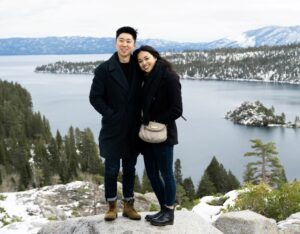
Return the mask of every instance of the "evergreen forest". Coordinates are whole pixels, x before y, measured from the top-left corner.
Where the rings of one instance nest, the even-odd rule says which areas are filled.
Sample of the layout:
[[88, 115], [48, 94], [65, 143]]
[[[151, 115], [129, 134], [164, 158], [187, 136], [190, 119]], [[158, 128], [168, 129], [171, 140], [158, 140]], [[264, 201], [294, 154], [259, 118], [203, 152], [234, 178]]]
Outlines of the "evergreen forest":
[[[237, 80], [254, 81], [277, 82], [285, 83], [300, 84], [300, 44], [290, 44], [292, 45], [272, 46], [267, 46], [243, 48], [225, 48], [203, 51], [167, 52], [162, 53], [162, 56], [169, 60], [173, 65], [175, 71], [179, 74], [182, 79], [219, 80]], [[71, 74], [93, 74], [95, 67], [104, 61], [86, 62], [77, 62], [58, 61], [58, 62], [40, 66], [35, 69], [36, 72], [43, 72]]]
[[92, 132], [89, 128], [82, 130], [76, 128], [70, 127], [68, 133], [63, 137], [58, 130], [55, 136], [52, 135], [48, 120], [38, 112], [33, 112], [31, 96], [28, 91], [21, 87], [19, 84], [0, 80], [0, 191], [18, 191], [52, 184], [65, 183], [82, 178], [88, 175], [103, 175], [103, 164], [99, 156], [98, 147], [94, 140]]

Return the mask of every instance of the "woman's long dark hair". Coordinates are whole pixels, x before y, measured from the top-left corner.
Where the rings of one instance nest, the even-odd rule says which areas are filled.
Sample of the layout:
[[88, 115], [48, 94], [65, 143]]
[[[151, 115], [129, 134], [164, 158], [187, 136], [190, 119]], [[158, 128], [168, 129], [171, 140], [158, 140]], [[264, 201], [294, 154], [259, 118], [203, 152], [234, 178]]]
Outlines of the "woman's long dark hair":
[[167, 60], [165, 58], [161, 57], [160, 53], [152, 47], [148, 45], [143, 45], [134, 51], [133, 56], [136, 58], [141, 51], [148, 52], [154, 57], [158, 59], [157, 60], [161, 61], [162, 64], [165, 65], [168, 70], [172, 72], [176, 73], [173, 68], [172, 64]]

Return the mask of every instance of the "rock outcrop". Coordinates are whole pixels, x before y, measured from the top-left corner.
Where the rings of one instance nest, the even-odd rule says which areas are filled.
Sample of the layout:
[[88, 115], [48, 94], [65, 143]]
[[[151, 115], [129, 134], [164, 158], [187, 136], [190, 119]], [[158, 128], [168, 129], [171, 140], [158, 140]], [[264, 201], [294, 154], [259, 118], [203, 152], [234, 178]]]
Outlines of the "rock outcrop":
[[37, 234], [51, 234], [55, 233], [74, 234], [115, 234], [119, 233], [128, 234], [161, 234], [159, 233], [168, 234], [197, 234], [201, 233], [210, 234], [222, 234], [222, 232], [217, 229], [210, 224], [194, 213], [189, 211], [175, 211], [175, 220], [174, 225], [172, 225], [161, 227], [157, 227], [152, 225], [144, 219], [145, 215], [149, 213], [143, 212], [141, 213], [142, 217], [142, 221], [136, 221], [130, 220], [121, 216], [121, 213], [119, 213], [118, 217], [115, 221], [109, 222], [104, 221], [103, 215], [92, 216], [88, 217], [70, 219], [63, 221], [57, 221], [51, 222], [45, 225]]
[[[231, 234], [235, 233], [242, 234], [300, 234], [300, 213], [293, 214], [285, 220], [280, 222], [276, 225], [275, 221], [250, 211], [232, 212], [221, 214], [222, 206], [212, 206], [206, 203], [215, 197], [207, 198], [201, 198], [201, 203], [191, 211], [175, 211], [175, 223], [173, 226], [159, 227], [154, 227], [144, 220], [144, 216], [156, 206], [158, 207], [157, 199], [153, 193], [141, 194], [135, 192], [135, 208], [142, 214], [143, 218], [141, 221], [132, 221], [125, 218], [119, 213], [119, 217], [116, 221], [110, 222], [104, 222], [103, 213], [107, 210], [107, 205], [104, 199], [104, 190], [103, 185], [99, 186], [93, 184], [89, 182], [77, 181], [63, 185], [54, 185], [22, 192], [1, 194], [6, 198], [0, 201], [0, 205], [7, 213], [2, 213], [2, 217], [7, 214], [13, 217], [19, 217], [20, 221], [15, 222], [0, 228], [0, 233], [11, 234], [33, 234], [56, 233], [62, 234], [73, 233], [91, 234], [96, 233], [121, 233], [125, 234], [144, 233], [155, 233], [192, 234], [196, 233], [211, 234], [225, 233]], [[230, 197], [223, 205], [225, 206], [233, 203], [237, 195], [237, 191], [232, 191], [226, 194]], [[118, 193], [121, 197], [122, 186], [118, 182]], [[121, 213], [123, 206], [122, 202], [118, 201], [119, 211]], [[216, 227], [212, 226], [213, 220]]]
[[[31, 190], [19, 195], [18, 200], [28, 204], [29, 201], [35, 205], [27, 208], [27, 213], [31, 215], [40, 215], [51, 220], [63, 220], [70, 218], [103, 214], [107, 209], [107, 205], [104, 197], [104, 186], [102, 185], [98, 186], [92, 183], [83, 181], [77, 181], [64, 185], [63, 184], [44, 187], [38, 190]], [[151, 206], [160, 207], [153, 193], [145, 194], [135, 193], [135, 208], [139, 211], [149, 211]], [[121, 183], [118, 183], [118, 194], [119, 192], [121, 195], [122, 187]], [[123, 207], [122, 201], [118, 201], [119, 208]]]
[[222, 214], [214, 223], [214, 226], [224, 233], [227, 234], [278, 234], [278, 230], [277, 228], [276, 221], [265, 217], [249, 210], [243, 210], [245, 211], [231, 212]]
[[300, 212], [293, 214], [287, 218], [288, 219], [282, 221], [278, 223], [279, 233], [280, 234], [300, 234]]

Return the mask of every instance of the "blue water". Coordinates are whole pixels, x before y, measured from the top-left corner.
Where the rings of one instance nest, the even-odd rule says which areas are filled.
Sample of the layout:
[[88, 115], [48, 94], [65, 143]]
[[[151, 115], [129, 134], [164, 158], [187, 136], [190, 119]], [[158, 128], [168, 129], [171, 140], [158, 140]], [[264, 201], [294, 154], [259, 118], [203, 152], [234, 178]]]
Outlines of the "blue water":
[[[225, 168], [230, 170], [241, 180], [248, 159], [242, 156], [246, 152], [251, 151], [250, 139], [260, 138], [265, 142], [274, 141], [278, 151], [280, 160], [284, 167], [289, 181], [295, 178], [300, 179], [299, 167], [300, 163], [300, 129], [247, 127], [234, 124], [223, 118], [228, 111], [234, 109], [244, 101], [254, 101], [259, 100], [269, 108], [273, 105], [277, 114], [285, 113], [287, 120], [294, 121], [296, 115], [300, 115], [300, 85], [277, 84], [254, 82], [215, 81], [200, 81], [182, 80], [182, 88], [185, 121], [181, 119], [177, 120], [180, 144], [175, 147], [175, 158], [181, 159], [183, 177], [191, 176], [196, 186], [213, 155], [217, 157], [218, 161], [223, 164]], [[93, 75], [61, 75], [33, 73], [36, 66], [61, 60], [70, 61], [90, 61], [107, 59], [110, 55], [45, 55], [41, 56], [0, 56], [0, 78], [11, 81], [17, 81], [31, 93], [35, 111], [40, 111], [50, 122], [51, 128], [54, 135], [57, 129], [64, 135], [71, 125], [82, 129], [88, 127], [92, 129], [97, 139], [100, 128], [100, 117], [90, 105], [88, 99], [89, 91]], [[142, 157], [139, 157], [137, 169], [141, 176], [144, 167]]]

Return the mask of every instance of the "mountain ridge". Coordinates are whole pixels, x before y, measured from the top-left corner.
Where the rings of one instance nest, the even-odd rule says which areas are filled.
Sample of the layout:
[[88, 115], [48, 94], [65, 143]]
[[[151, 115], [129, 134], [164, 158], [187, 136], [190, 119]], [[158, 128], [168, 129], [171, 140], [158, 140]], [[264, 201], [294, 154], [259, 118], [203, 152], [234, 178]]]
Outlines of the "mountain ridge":
[[[94, 54], [113, 53], [115, 50], [114, 42], [116, 38], [110, 37], [99, 37], [73, 36], [58, 37], [54, 36], [36, 38], [32, 37], [22, 37], [4, 38], [0, 39], [0, 55], [32, 55], [55, 54]], [[292, 44], [300, 42], [300, 26], [281, 27], [279, 26], [269, 26], [247, 31], [243, 33], [234, 39], [227, 38], [223, 38], [207, 42], [179, 42], [170, 40], [150, 38], [148, 39], [139, 39], [137, 42], [137, 46], [144, 44], [148, 44], [154, 47], [161, 52], [170, 51], [201, 50], [209, 50], [219, 48], [235, 48], [256, 47], [265, 45], [267, 46]]]

